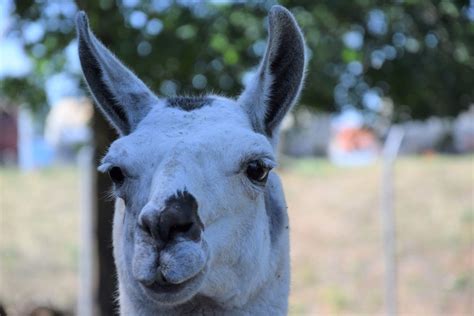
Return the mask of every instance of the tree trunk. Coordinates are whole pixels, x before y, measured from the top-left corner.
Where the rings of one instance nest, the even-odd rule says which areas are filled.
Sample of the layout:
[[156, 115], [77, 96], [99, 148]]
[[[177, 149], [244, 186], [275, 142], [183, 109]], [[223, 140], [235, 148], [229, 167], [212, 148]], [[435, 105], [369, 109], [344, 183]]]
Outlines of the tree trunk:
[[[94, 201], [96, 213], [95, 225], [96, 225], [94, 234], [95, 238], [97, 253], [97, 274], [98, 278], [97, 282], [96, 299], [98, 306], [101, 315], [117, 315], [118, 310], [115, 301], [115, 295], [117, 292], [116, 271], [113, 258], [112, 239], [112, 228], [114, 208], [114, 202], [106, 197], [111, 184], [106, 174], [99, 173], [96, 171], [95, 183], [96, 187]], [[116, 137], [115, 131], [110, 128], [108, 124], [99, 112], [95, 111], [93, 119], [94, 143], [95, 143], [94, 160], [97, 166], [110, 144]]]

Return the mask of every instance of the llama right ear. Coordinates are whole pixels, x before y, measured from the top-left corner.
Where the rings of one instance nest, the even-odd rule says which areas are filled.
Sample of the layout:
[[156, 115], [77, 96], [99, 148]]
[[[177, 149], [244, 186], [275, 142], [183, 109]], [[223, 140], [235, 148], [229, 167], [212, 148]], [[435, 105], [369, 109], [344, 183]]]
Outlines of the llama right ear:
[[255, 76], [246, 87], [238, 102], [244, 106], [256, 130], [264, 133], [271, 138], [277, 130], [283, 118], [298, 98], [303, 80], [305, 64], [305, 55], [304, 40], [300, 29], [291, 13], [282, 6], [274, 5], [269, 12], [269, 36], [266, 51], [263, 59]]
[[119, 61], [90, 31], [87, 17], [85, 13], [82, 11], [76, 14], [76, 24], [78, 40], [79, 57], [85, 79], [90, 90], [99, 108], [104, 115], [116, 129], [121, 136], [131, 133], [158, 100], [156, 96], [149, 90], [147, 86]]

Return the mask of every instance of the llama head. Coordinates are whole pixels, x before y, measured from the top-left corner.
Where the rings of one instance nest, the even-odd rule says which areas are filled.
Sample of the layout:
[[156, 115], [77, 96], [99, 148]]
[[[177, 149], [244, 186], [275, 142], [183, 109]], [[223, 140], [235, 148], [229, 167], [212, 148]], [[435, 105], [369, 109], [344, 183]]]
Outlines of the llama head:
[[282, 7], [274, 5], [269, 14], [269, 37], [266, 52], [254, 77], [237, 100], [218, 96], [162, 98], [156, 95], [102, 45], [90, 31], [86, 15], [82, 12], [77, 15], [77, 25], [80, 60], [85, 78], [98, 107], [120, 136], [110, 147], [99, 168], [110, 175], [117, 201], [115, 226], [120, 225], [119, 233], [114, 235], [114, 248], [121, 289], [135, 300], [150, 305], [177, 305], [200, 295], [223, 301], [233, 299], [242, 300], [262, 284], [275, 260], [276, 246], [286, 225], [286, 208], [277, 177], [271, 169], [276, 166], [275, 151], [280, 123], [297, 98], [302, 84], [305, 64], [303, 36], [290, 12]]

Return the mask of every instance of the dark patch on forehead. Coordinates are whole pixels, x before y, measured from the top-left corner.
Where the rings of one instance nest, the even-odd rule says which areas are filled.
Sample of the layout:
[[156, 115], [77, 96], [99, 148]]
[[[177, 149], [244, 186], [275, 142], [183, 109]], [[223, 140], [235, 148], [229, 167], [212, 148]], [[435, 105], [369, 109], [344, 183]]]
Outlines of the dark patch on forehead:
[[178, 108], [185, 111], [191, 111], [202, 108], [203, 107], [209, 105], [211, 105], [213, 98], [207, 97], [183, 97], [177, 96], [179, 97], [171, 97], [167, 99], [167, 106], [170, 107], [174, 108]]

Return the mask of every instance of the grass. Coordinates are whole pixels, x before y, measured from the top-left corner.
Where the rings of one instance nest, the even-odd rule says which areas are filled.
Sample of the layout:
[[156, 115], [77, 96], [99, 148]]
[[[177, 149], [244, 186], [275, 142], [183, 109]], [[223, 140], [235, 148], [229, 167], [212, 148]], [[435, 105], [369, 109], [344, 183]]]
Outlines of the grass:
[[75, 304], [77, 284], [78, 263], [79, 215], [78, 175], [75, 169], [57, 168], [28, 173], [23, 173], [10, 169], [0, 169], [0, 299], [10, 310], [14, 314], [27, 314], [22, 309], [34, 304], [52, 304], [59, 307], [69, 309]]
[[[383, 314], [383, 293], [384, 271], [379, 210], [380, 200], [380, 180], [381, 170], [379, 165], [355, 169], [341, 169], [322, 162], [302, 161], [283, 173], [291, 221], [293, 282], [290, 303], [291, 314]], [[399, 309], [401, 315], [465, 315], [474, 313], [474, 233], [474, 167], [472, 157], [421, 157], [404, 159], [397, 162], [395, 188], [398, 245], [397, 250], [399, 280]]]
[[[384, 274], [379, 209], [381, 171], [379, 164], [361, 168], [338, 168], [323, 160], [284, 161], [281, 173], [285, 187], [291, 223], [292, 290], [290, 298], [290, 315], [352, 315], [356, 314], [371, 315], [383, 313], [383, 290]], [[403, 158], [397, 162], [395, 186], [396, 202], [399, 311], [401, 315], [465, 315], [474, 313], [474, 172], [473, 157], [431, 157]], [[79, 223], [78, 172], [74, 169], [60, 168], [25, 174], [12, 170], [0, 169], [0, 298], [13, 312], [26, 303], [48, 303], [73, 311], [77, 289], [78, 229]]]

